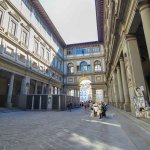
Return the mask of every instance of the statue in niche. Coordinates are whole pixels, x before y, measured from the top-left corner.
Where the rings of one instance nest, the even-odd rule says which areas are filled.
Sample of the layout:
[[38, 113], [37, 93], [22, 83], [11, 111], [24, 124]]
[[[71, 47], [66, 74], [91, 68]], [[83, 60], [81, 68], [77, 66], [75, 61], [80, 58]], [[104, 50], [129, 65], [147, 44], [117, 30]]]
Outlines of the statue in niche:
[[128, 87], [131, 87], [132, 85], [132, 77], [130, 67], [129, 61], [126, 53], [124, 55], [125, 66], [127, 78], [128, 83]]

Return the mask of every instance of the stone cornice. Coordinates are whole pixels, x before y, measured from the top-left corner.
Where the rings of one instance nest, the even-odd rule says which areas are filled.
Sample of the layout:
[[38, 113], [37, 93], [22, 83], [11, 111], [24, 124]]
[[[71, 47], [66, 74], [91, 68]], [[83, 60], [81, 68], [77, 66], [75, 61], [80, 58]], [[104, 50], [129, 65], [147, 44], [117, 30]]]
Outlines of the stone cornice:
[[99, 43], [100, 42], [104, 42], [104, 0], [95, 0], [96, 10], [96, 14], [97, 24], [98, 38]]
[[31, 5], [32, 5], [41, 17], [42, 20], [43, 18], [43, 20], [46, 24], [47, 26], [50, 30], [57, 38], [57, 39], [61, 44], [63, 47], [66, 45], [63, 39], [56, 28], [47, 14], [43, 7], [39, 1], [40, 0], [30, 0]]
[[0, 6], [4, 8], [3, 9], [7, 10], [8, 8], [8, 7], [5, 1], [3, 0], [0, 1]]

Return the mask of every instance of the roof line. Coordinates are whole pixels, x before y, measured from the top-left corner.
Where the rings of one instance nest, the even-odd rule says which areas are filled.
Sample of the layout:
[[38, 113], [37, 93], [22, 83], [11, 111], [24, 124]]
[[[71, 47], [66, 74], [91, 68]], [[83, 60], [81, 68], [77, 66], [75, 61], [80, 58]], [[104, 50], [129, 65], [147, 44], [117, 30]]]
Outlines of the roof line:
[[96, 12], [97, 27], [98, 37], [98, 41], [100, 42], [104, 42], [104, 0], [95, 0]]
[[101, 42], [97, 41], [90, 41], [92, 42], [87, 42], [79, 43], [75, 43], [66, 45], [66, 47], [76, 46], [85, 45], [97, 44], [101, 44]]
[[56, 36], [58, 41], [60, 42], [62, 46], [66, 46], [66, 43], [65, 42], [58, 31], [48, 15], [43, 7], [39, 1], [40, 0], [30, 0], [30, 1], [32, 5], [36, 10], [40, 16], [46, 24], [48, 28], [49, 30], [50, 28], [50, 32], [51, 32]]

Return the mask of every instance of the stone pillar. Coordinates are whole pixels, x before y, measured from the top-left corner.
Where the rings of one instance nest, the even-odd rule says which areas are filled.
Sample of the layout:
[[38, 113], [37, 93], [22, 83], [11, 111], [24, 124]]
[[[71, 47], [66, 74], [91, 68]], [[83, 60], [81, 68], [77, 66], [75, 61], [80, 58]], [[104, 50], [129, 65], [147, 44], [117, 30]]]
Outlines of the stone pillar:
[[60, 88], [57, 88], [57, 94], [60, 94]]
[[140, 12], [143, 25], [144, 32], [145, 34], [145, 38], [146, 42], [149, 55], [149, 60], [150, 58], [150, 3], [146, 2], [148, 3], [140, 2], [139, 4], [139, 8]]
[[[127, 54], [126, 59], [129, 58], [130, 66], [130, 74], [131, 77], [130, 78], [132, 79], [131, 86], [129, 91], [130, 95], [130, 100], [131, 98], [133, 102], [133, 98], [135, 95], [135, 91], [134, 91], [136, 87], [138, 87], [143, 86], [144, 88], [144, 96], [147, 101], [148, 98], [146, 88], [145, 79], [143, 71], [141, 59], [139, 50], [137, 40], [135, 36], [131, 35], [127, 35], [126, 38], [126, 48], [128, 53]], [[129, 74], [128, 72], [129, 72], [129, 70], [127, 73]], [[134, 107], [133, 105], [132, 107]]]
[[58, 92], [57, 94], [58, 90], [57, 92], [57, 87], [55, 87], [55, 93], [57, 96]]
[[50, 88], [51, 90], [50, 84], [47, 84], [46, 87], [46, 94], [53, 94], [51, 93], [50, 92]]
[[96, 89], [92, 87], [92, 101], [95, 102], [96, 102]]
[[45, 85], [46, 84], [42, 83], [42, 89], [41, 94], [44, 94], [44, 91]]
[[34, 94], [38, 94], [37, 93], [38, 81], [35, 81], [35, 85]]
[[121, 68], [117, 67], [117, 77], [118, 85], [119, 97], [120, 105], [120, 109], [123, 109], [124, 100], [123, 89], [121, 75], [120, 69]]
[[55, 94], [55, 86], [53, 86], [53, 94]]
[[51, 86], [51, 96], [53, 93], [53, 86]]
[[115, 105], [113, 106], [117, 106], [115, 107], [119, 108], [119, 103], [118, 90], [116, 76], [116, 72], [114, 72], [113, 75], [113, 85], [114, 95]]
[[10, 80], [8, 93], [7, 98], [7, 105], [8, 107], [12, 107], [12, 102], [11, 101], [13, 92], [14, 78], [14, 74], [12, 74]]
[[129, 91], [128, 88], [126, 75], [124, 62], [122, 58], [120, 60], [121, 74], [123, 87], [124, 99], [125, 99], [124, 108], [125, 111], [130, 111], [130, 109], [131, 111], [130, 106]]
[[23, 95], [27, 95], [29, 93], [30, 83], [30, 78], [31, 77], [27, 76], [22, 79], [21, 90], [21, 94]]

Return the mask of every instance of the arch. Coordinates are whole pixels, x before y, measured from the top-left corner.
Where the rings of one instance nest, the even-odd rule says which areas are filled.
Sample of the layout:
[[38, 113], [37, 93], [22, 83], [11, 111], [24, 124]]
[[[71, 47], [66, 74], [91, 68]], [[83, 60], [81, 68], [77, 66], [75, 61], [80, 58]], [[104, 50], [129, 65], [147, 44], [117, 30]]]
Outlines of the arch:
[[91, 79], [89, 77], [85, 76], [84, 77], [80, 77], [78, 80], [78, 85], [80, 85], [80, 84], [83, 80], [87, 80], [91, 81]]
[[97, 59], [94, 63], [94, 70], [97, 71], [102, 71], [102, 69], [101, 62], [98, 60]]
[[82, 61], [80, 64], [80, 71], [90, 71], [91, 69], [90, 65], [87, 65], [89, 64], [85, 61]]
[[74, 64], [73, 63], [69, 63], [67, 66], [67, 72], [70, 73], [74, 73]]
[[86, 79], [85, 79], [81, 81], [80, 84], [80, 101], [87, 101], [92, 100], [92, 92], [91, 81]]

